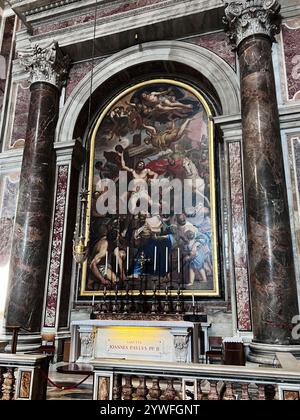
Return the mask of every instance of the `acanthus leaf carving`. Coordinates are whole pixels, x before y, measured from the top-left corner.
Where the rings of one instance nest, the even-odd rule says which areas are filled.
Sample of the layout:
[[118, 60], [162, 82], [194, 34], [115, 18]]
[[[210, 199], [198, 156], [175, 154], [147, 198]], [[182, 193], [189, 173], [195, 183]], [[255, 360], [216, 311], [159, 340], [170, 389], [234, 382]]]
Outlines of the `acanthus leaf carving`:
[[281, 17], [280, 12], [281, 6], [277, 0], [243, 0], [237, 1], [234, 0], [230, 1], [225, 1], [225, 16], [223, 19], [226, 31], [232, 44], [236, 47], [240, 45], [242, 41], [250, 36], [259, 35], [257, 34], [268, 36], [273, 41], [276, 34], [280, 32]]
[[70, 60], [68, 56], [64, 55], [59, 47], [57, 42], [53, 41], [50, 45], [43, 47], [36, 45], [32, 48], [18, 52], [18, 56], [20, 63], [30, 75], [31, 84], [38, 82], [44, 82], [52, 84], [60, 89], [64, 84], [66, 80], [70, 63]]

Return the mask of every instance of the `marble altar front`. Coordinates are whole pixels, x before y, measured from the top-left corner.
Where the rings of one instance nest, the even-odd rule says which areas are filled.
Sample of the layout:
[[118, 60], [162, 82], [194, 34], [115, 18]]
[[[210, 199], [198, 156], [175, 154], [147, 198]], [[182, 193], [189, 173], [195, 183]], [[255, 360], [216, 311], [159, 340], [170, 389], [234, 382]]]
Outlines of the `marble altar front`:
[[70, 362], [89, 363], [91, 359], [112, 358], [134, 360], [166, 361], [171, 362], [191, 362], [195, 353], [195, 349], [193, 347], [192, 336], [194, 324], [190, 322], [180, 321], [175, 321], [107, 320], [82, 320], [72, 322], [72, 338], [71, 345]]

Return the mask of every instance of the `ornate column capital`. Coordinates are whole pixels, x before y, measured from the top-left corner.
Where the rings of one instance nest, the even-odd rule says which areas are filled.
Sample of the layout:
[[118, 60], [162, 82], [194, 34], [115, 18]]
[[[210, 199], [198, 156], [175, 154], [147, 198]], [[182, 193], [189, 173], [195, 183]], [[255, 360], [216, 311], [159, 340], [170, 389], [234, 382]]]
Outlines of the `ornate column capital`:
[[242, 0], [238, 1], [233, 0], [229, 1], [225, 1], [225, 16], [223, 20], [226, 26], [225, 30], [228, 34], [230, 40], [237, 48], [243, 40], [250, 36], [259, 34], [268, 36], [273, 41], [275, 34], [279, 33], [280, 29], [281, 17], [280, 13], [281, 6], [277, 0]]
[[67, 77], [70, 60], [68, 56], [64, 56], [57, 42], [53, 42], [46, 47], [41, 47], [37, 45], [25, 51], [19, 51], [18, 56], [20, 60], [20, 64], [24, 67], [26, 71], [29, 71], [30, 75], [31, 84], [38, 82], [45, 82], [53, 85], [60, 89]]

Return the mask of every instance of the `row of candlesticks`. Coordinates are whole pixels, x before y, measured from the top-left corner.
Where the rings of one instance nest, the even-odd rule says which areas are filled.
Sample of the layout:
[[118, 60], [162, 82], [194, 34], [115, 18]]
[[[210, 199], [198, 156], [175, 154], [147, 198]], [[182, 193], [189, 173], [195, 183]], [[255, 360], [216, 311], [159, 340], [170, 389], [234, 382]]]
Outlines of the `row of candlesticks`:
[[[170, 266], [169, 262], [170, 256], [170, 252], [169, 247], [165, 247], [165, 270], [166, 274], [169, 273]], [[158, 249], [156, 245], [154, 249], [153, 260], [153, 270], [155, 274], [157, 272], [158, 264]], [[182, 256], [180, 248], [177, 248], [177, 271], [179, 275], [181, 272], [181, 260]], [[115, 253], [116, 258], [115, 267], [115, 273], [118, 274], [119, 270], [119, 261], [120, 251], [118, 246]], [[131, 248], [127, 247], [126, 252], [126, 269], [129, 273], [130, 263], [130, 249]], [[105, 275], [107, 274], [108, 270], [109, 258], [109, 254], [106, 250], [105, 263]], [[140, 258], [144, 258], [144, 262], [148, 262], [152, 259], [146, 259], [144, 252], [142, 252]]]
[[[147, 309], [147, 303], [150, 308], [150, 313], [154, 314], [165, 313], [163, 314], [171, 313], [173, 308], [176, 314], [180, 314], [184, 312], [183, 295], [182, 291], [180, 287], [175, 291], [175, 297], [177, 294], [177, 299], [170, 299], [172, 291], [166, 286], [164, 294], [158, 295], [155, 287], [149, 297], [152, 298], [148, 301], [146, 301], [146, 297], [150, 294], [141, 289], [137, 294], [133, 293], [136, 291], [130, 290], [127, 286], [125, 293], [116, 286], [115, 291], [108, 294], [106, 287], [104, 287], [103, 294], [101, 302], [97, 302], [97, 311], [101, 313], [111, 312], [114, 313], [133, 313], [135, 308], [137, 313], [149, 313]], [[193, 293], [192, 295], [192, 310], [194, 314], [196, 311], [195, 298]], [[95, 305], [95, 295], [92, 296], [92, 313], [94, 313]], [[109, 303], [107, 303], [107, 299], [109, 296]], [[120, 296], [123, 300], [118, 300]]]
[[103, 294], [103, 298], [101, 302], [97, 302], [95, 307], [95, 298], [93, 295], [92, 312], [91, 317], [95, 316], [95, 312], [102, 313], [119, 313], [125, 314], [134, 313], [150, 313], [154, 315], [175, 313], [176, 314], [182, 314], [184, 311], [184, 307], [182, 299], [182, 294], [180, 290], [177, 291], [177, 299], [171, 300], [168, 292], [162, 299], [158, 299], [155, 290], [153, 293], [153, 299], [147, 302], [145, 299], [145, 294], [141, 292], [135, 297], [138, 299], [134, 299], [134, 295], [126, 291], [126, 293], [123, 300], [119, 300], [119, 294], [117, 288], [114, 296], [110, 294], [108, 300], [106, 293]]

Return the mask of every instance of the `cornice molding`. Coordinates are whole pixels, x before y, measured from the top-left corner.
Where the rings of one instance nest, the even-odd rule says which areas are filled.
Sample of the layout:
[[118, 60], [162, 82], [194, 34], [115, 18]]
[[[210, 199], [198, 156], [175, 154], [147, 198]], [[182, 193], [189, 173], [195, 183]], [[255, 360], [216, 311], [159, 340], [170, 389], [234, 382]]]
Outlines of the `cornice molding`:
[[[115, 37], [121, 33], [123, 34], [128, 31], [135, 31], [150, 25], [163, 24], [163, 22], [171, 21], [175, 19], [186, 18], [190, 16], [204, 15], [208, 10], [214, 11], [217, 6], [219, 11], [223, 5], [223, 1], [210, 0], [206, 0], [202, 2], [198, 0], [167, 0], [159, 4], [126, 11], [121, 13], [113, 14], [109, 16], [101, 17], [97, 18], [96, 38], [98, 40], [104, 37]], [[61, 48], [76, 44], [87, 42], [92, 40], [94, 36], [94, 26], [93, 21], [88, 21], [64, 28], [55, 29], [50, 32], [42, 33], [30, 36], [24, 28], [17, 33], [17, 49], [22, 49], [34, 44], [47, 45], [54, 37], [58, 41]], [[43, 20], [43, 23], [50, 23], [56, 19], [50, 14], [48, 18]], [[69, 16], [76, 14], [74, 10], [70, 10], [64, 14], [64, 20]], [[36, 22], [30, 21], [33, 27], [38, 24], [37, 19]], [[220, 29], [222, 29], [221, 20], [220, 18]], [[149, 41], [145, 38], [144, 42]]]
[[36, 14], [43, 13], [43, 12], [55, 9], [58, 9], [64, 6], [68, 6], [68, 5], [81, 2], [81, 0], [62, 0], [52, 3], [43, 5], [45, 6], [38, 7], [25, 11], [24, 15], [27, 16], [31, 16]]

